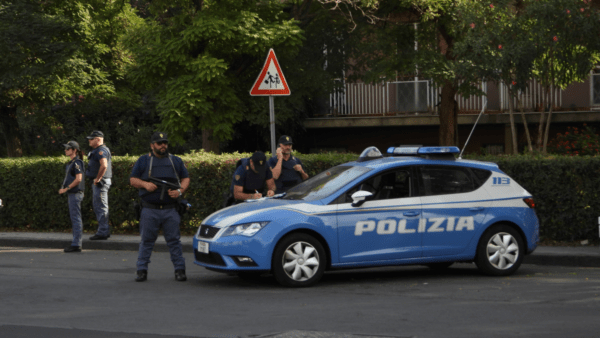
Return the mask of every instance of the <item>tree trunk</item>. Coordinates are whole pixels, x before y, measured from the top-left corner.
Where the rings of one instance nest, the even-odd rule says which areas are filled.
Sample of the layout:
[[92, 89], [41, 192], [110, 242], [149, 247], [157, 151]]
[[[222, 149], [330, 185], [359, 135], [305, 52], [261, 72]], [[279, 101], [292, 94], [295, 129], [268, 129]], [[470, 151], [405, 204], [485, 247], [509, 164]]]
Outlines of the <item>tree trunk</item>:
[[523, 102], [517, 101], [519, 106], [524, 127], [528, 144], [528, 149], [531, 154], [533, 151], [531, 136], [528, 129], [528, 126], [525, 115], [524, 116], [524, 111], [522, 103]]
[[544, 136], [543, 143], [542, 153], [546, 155], [547, 149], [547, 144], [549, 135], [549, 131], [550, 127], [552, 114], [553, 110], [554, 100], [554, 87], [550, 85], [550, 106], [548, 116], [546, 123]]
[[454, 95], [455, 97], [456, 90], [448, 80], [442, 88], [442, 95], [439, 116], [440, 125], [439, 134], [439, 146], [459, 146], [455, 144], [456, 140], [456, 130], [457, 126], [456, 113], [457, 115]]
[[8, 157], [22, 157], [23, 153], [21, 141], [21, 135], [16, 115], [17, 109], [16, 107], [0, 107], [0, 126], [5, 139], [6, 148]]
[[202, 146], [204, 151], [207, 152], [212, 152], [216, 154], [219, 154], [219, 142], [215, 140], [213, 140], [213, 130], [211, 129], [203, 129], [202, 132]]
[[518, 154], [517, 134], [514, 119], [514, 104], [513, 97], [514, 93], [509, 86], [508, 91], [509, 115], [511, 130], [513, 154]]
[[547, 90], [545, 90], [543, 96], [542, 103], [542, 107], [540, 115], [540, 122], [538, 128], [538, 134], [537, 138], [536, 147], [538, 151], [542, 151], [543, 149], [543, 137], [544, 131], [545, 113], [545, 109], [547, 94]]

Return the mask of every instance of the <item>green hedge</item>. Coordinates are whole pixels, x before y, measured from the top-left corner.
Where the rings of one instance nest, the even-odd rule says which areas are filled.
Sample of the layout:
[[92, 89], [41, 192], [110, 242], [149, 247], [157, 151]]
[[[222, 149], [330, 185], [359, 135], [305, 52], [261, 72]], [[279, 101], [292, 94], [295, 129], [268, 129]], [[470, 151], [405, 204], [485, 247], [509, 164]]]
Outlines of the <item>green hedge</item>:
[[600, 190], [600, 157], [578, 156], [553, 156], [544, 158], [540, 157], [520, 155], [522, 156], [496, 156], [478, 157], [474, 159], [498, 163], [499, 167], [531, 193], [536, 204], [536, 212], [540, 220], [540, 238], [545, 239], [562, 241], [585, 240], [597, 240], [599, 236], [598, 221], [600, 214], [600, 201], [598, 197]]
[[[473, 158], [498, 163], [500, 168], [534, 195], [537, 213], [541, 224], [540, 234], [542, 239], [567, 240], [598, 239], [598, 218], [600, 214], [600, 201], [598, 197], [600, 189], [600, 157], [560, 157], [504, 156], [496, 157], [488, 156]], [[34, 157], [17, 159], [0, 159], [0, 196], [6, 206], [0, 210], [0, 229], [27, 229], [39, 231], [69, 231], [71, 226], [68, 214], [66, 196], [57, 195], [64, 176], [64, 167], [67, 157]], [[191, 185], [186, 197], [193, 207], [183, 222], [182, 231], [188, 234], [193, 233], [202, 219], [220, 208], [224, 193], [228, 190], [236, 161], [251, 154], [238, 153], [217, 155], [199, 152], [182, 156], [190, 173]], [[133, 221], [132, 201], [137, 197], [137, 191], [129, 185], [129, 175], [137, 156], [113, 157], [113, 184], [109, 192], [110, 222], [114, 233], [137, 231], [137, 221]], [[332, 166], [356, 159], [357, 154], [300, 154], [308, 174], [312, 176]], [[97, 227], [91, 204], [91, 191], [88, 185], [83, 205], [84, 229], [93, 231]]]
[[[64, 177], [64, 168], [69, 159], [64, 157], [36, 157], [12, 159], [0, 159], [0, 197], [6, 206], [0, 210], [0, 229], [14, 229], [50, 231], [69, 231], [71, 227], [67, 205], [67, 196], [57, 194]], [[193, 233], [204, 217], [221, 208], [224, 193], [228, 191], [235, 164], [240, 158], [249, 157], [249, 153], [239, 153], [216, 155], [210, 153], [197, 152], [181, 156], [190, 172], [191, 183], [185, 197], [193, 207], [185, 217], [182, 226], [182, 232], [188, 234]], [[112, 161], [113, 165], [113, 181], [109, 193], [109, 218], [113, 233], [126, 233], [135, 232], [139, 222], [133, 220], [133, 200], [137, 198], [138, 191], [129, 185], [129, 175], [138, 156], [115, 156]], [[317, 154], [307, 155], [299, 154], [307, 173], [312, 176], [332, 166], [356, 159], [356, 154]], [[95, 231], [97, 224], [91, 201], [91, 188], [86, 184], [85, 197], [82, 204], [82, 210], [84, 221], [84, 230]]]

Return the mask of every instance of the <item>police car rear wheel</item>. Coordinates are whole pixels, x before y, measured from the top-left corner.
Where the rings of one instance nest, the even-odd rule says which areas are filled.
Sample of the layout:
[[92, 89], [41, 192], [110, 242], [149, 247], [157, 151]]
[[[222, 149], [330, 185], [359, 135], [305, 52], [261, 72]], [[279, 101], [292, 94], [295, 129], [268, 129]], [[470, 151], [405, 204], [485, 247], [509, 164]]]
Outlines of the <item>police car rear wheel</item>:
[[478, 268], [484, 273], [488, 275], [499, 276], [504, 276], [512, 274], [518, 269], [522, 262], [524, 254], [524, 248], [523, 241], [520, 234], [514, 229], [507, 225], [496, 225], [487, 230], [481, 238], [478, 247], [476, 261]]
[[273, 262], [273, 273], [277, 281], [282, 285], [296, 287], [304, 287], [313, 285], [322, 277], [326, 263], [326, 257], [323, 247], [320, 242], [310, 235], [298, 233], [284, 238], [277, 246], [274, 253]]

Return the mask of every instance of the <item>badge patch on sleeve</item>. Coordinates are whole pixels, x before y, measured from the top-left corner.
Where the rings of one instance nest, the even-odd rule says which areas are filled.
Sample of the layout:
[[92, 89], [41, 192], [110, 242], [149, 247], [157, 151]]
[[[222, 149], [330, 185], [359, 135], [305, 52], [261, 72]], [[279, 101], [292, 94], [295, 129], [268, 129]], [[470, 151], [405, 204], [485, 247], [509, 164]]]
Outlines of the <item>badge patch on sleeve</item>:
[[101, 151], [100, 150], [99, 155], [103, 155], [103, 151]]
[[240, 175], [235, 175], [235, 179], [236, 181], [240, 179]]

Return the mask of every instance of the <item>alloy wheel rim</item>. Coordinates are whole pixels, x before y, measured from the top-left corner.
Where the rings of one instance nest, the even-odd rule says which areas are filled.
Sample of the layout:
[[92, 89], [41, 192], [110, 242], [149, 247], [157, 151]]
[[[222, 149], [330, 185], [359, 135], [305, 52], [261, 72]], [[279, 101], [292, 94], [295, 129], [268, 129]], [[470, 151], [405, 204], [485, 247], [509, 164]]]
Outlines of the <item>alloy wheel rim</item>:
[[297, 242], [290, 245], [285, 251], [283, 258], [283, 268], [288, 277], [295, 281], [304, 281], [308, 280], [314, 276], [318, 269], [320, 264], [319, 256], [317, 250], [310, 244], [306, 242]]
[[496, 268], [502, 270], [510, 269], [515, 263], [519, 257], [519, 247], [516, 239], [511, 234], [502, 232], [504, 233], [496, 233], [489, 241], [487, 245], [487, 253], [490, 264]]

